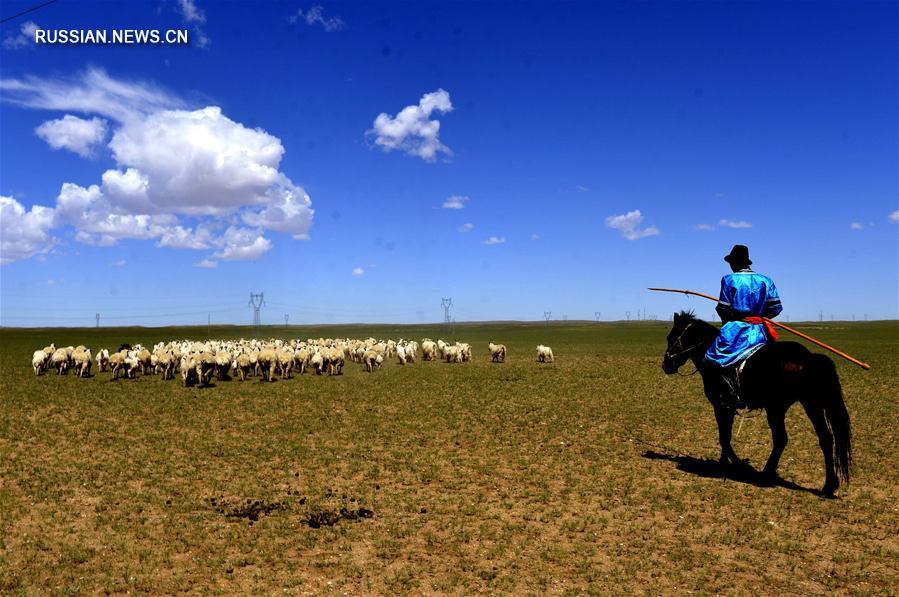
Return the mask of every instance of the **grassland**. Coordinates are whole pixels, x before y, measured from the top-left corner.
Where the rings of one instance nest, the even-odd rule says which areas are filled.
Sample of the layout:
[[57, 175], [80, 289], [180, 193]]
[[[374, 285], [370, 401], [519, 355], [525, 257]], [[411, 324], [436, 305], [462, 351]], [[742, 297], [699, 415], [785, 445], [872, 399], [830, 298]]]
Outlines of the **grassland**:
[[[50, 342], [115, 347], [121, 342], [207, 336], [203, 329], [84, 329], [0, 330], [0, 594], [128, 592], [287, 593], [683, 593], [896, 594], [899, 590], [899, 489], [897, 401], [899, 394], [899, 324], [891, 323], [800, 325], [802, 329], [872, 363], [868, 373], [841, 361], [838, 366], [854, 428], [855, 466], [852, 482], [832, 501], [813, 493], [823, 482], [822, 460], [810, 425], [798, 407], [788, 416], [789, 445], [780, 466], [784, 485], [769, 488], [722, 476], [712, 460], [719, 454], [713, 420], [698, 377], [666, 377], [659, 368], [667, 327], [662, 324], [489, 325], [457, 327], [455, 337], [475, 344], [475, 361], [467, 364], [424, 363], [403, 367], [392, 362], [372, 375], [349, 363], [342, 377], [310, 376], [278, 382], [221, 382], [203, 390], [151, 377], [113, 382], [106, 373], [90, 379], [31, 374], [30, 353]], [[437, 328], [357, 327], [266, 331], [279, 337], [341, 336], [438, 337]], [[760, 417], [738, 421], [736, 451], [760, 467], [770, 447], [766, 422]], [[310, 516], [340, 510], [370, 509], [374, 516], [311, 528]], [[509, 345], [509, 362], [491, 365], [485, 347], [491, 338]], [[536, 343], [551, 344], [558, 360], [550, 366], [532, 362]], [[247, 329], [212, 328], [213, 337], [240, 337]]]

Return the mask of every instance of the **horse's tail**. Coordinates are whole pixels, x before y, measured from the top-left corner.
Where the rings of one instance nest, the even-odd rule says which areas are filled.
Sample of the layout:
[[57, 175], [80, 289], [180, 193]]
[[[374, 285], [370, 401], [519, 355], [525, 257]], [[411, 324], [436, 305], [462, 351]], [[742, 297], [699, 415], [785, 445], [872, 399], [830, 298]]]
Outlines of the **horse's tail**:
[[836, 472], [844, 482], [848, 482], [852, 457], [851, 450], [851, 428], [849, 415], [844, 402], [840, 382], [833, 361], [828, 356], [814, 353], [811, 357], [812, 373], [818, 381], [820, 394], [823, 400], [824, 415], [834, 439], [833, 450]]

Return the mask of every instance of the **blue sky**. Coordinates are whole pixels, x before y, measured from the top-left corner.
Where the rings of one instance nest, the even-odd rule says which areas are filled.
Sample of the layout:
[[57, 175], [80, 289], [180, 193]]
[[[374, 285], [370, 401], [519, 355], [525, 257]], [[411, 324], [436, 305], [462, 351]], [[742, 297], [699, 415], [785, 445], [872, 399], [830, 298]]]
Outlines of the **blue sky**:
[[[662, 318], [687, 305], [711, 318], [713, 304], [645, 292], [650, 284], [716, 292], [731, 244], [748, 244], [757, 269], [774, 277], [790, 320], [897, 318], [899, 232], [897, 196], [897, 14], [895, 3], [850, 2], [748, 3], [293, 3], [181, 1], [102, 3], [61, 1], [5, 23], [0, 31], [0, 192], [3, 197], [0, 309], [1, 325], [93, 325], [96, 311], [106, 324], [142, 324], [248, 323], [248, 293], [264, 291], [263, 322], [370, 322], [429, 322], [442, 320], [441, 297], [452, 296], [456, 320], [541, 319], [546, 309], [559, 319], [622, 319], [643, 309]], [[189, 29], [192, 45], [34, 45], [33, 29]], [[3, 17], [31, 7], [31, 2], [4, 2]]]

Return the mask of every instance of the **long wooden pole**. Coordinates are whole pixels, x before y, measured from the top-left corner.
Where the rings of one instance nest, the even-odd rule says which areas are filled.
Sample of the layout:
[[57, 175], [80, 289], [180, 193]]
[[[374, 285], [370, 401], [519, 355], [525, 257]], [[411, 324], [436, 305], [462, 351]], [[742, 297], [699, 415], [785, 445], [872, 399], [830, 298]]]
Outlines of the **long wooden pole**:
[[[791, 327], [765, 317], [761, 318], [773, 325], [786, 330], [818, 346], [830, 351], [859, 366], [866, 370], [870, 369], [870, 365], [858, 360], [835, 348], [805, 334]], [[718, 298], [708, 294], [687, 290], [663, 288], [648, 288], [652, 291], [657, 291], [679, 293], [698, 296], [718, 302]]]

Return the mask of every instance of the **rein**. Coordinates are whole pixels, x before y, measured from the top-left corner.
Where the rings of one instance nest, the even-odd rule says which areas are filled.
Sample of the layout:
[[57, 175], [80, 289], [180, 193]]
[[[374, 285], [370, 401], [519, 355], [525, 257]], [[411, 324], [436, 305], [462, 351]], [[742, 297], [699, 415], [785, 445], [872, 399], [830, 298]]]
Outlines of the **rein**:
[[[690, 352], [701, 346], [704, 341], [700, 340], [699, 342], [687, 349], [682, 349], [678, 352], [671, 354], [670, 349], [665, 351], [665, 358], [673, 358]], [[672, 347], [680, 347], [682, 346], [681, 342], [685, 334], [694, 323], [689, 323], [684, 329], [672, 345]]]
[[[684, 354], [687, 354], [702, 346], [704, 341], [700, 340], [699, 342], [686, 349], [683, 349], [673, 354], [668, 351], [671, 349], [665, 351], [665, 358], [674, 358]], [[684, 335], [693, 324], [694, 323], [689, 323], [684, 329], [672, 345], [672, 347], [682, 347], [681, 343]], [[695, 367], [694, 371], [688, 374], [684, 374], [680, 373], [679, 369], [675, 372], [679, 375], [684, 376], [692, 376], [699, 372], [699, 369]]]

